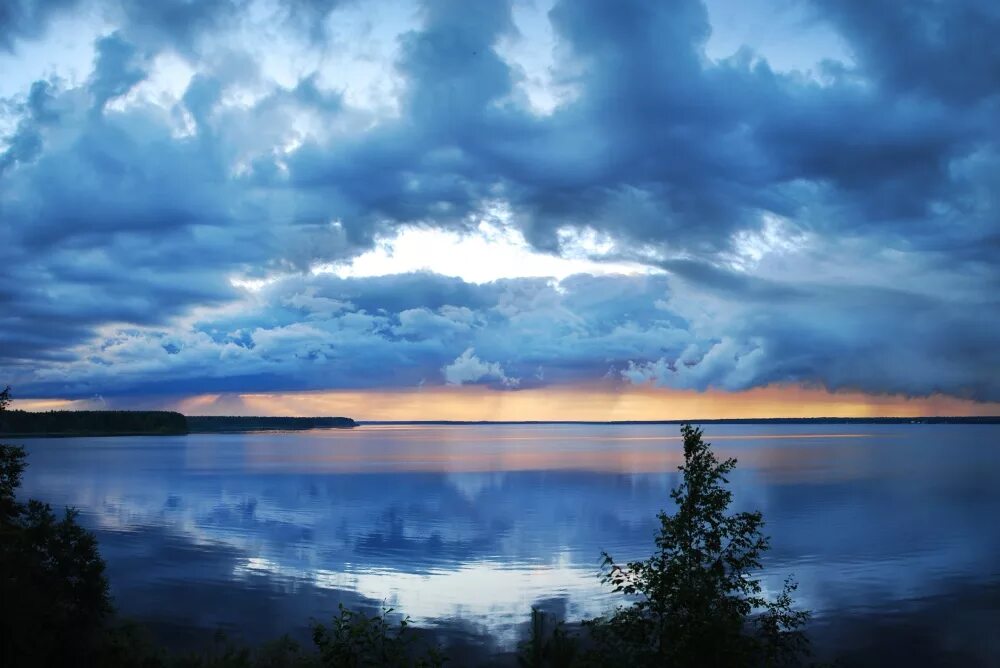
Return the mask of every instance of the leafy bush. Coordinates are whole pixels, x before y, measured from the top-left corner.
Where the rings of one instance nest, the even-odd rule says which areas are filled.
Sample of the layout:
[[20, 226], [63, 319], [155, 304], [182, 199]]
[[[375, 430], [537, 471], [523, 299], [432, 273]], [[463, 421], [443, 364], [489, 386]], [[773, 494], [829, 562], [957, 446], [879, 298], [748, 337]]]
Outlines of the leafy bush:
[[[83, 665], [93, 660], [99, 650], [104, 624], [113, 612], [104, 571], [105, 567], [94, 536], [77, 524], [75, 511], [67, 509], [59, 519], [49, 505], [38, 501], [18, 502], [15, 493], [25, 469], [25, 452], [19, 447], [0, 444], [0, 602], [0, 663], [5, 666]], [[0, 394], [0, 412], [5, 409], [9, 401], [9, 389]]]
[[435, 647], [420, 652], [415, 644], [415, 639], [409, 630], [409, 618], [404, 618], [396, 626], [389, 623], [388, 618], [393, 609], [384, 610], [381, 614], [369, 616], [362, 613], [349, 610], [340, 604], [338, 616], [333, 619], [330, 626], [315, 625], [312, 638], [318, 650], [321, 666], [350, 668], [375, 667], [384, 666], [394, 668], [431, 668], [443, 665], [444, 660]]

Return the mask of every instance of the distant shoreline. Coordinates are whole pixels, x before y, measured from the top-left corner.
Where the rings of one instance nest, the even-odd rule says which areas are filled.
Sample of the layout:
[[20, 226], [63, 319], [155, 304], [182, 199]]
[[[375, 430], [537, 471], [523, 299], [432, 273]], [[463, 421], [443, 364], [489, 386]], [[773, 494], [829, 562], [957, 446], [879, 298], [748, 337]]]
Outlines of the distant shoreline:
[[185, 416], [189, 433], [233, 433], [267, 431], [289, 431], [315, 429], [342, 429], [355, 427], [358, 423], [349, 417], [304, 417], [260, 416]]
[[357, 426], [356, 421], [346, 417], [279, 417], [257, 416], [185, 416], [177, 412], [163, 411], [60, 411], [32, 412], [15, 410], [4, 412], [0, 418], [0, 438], [50, 438], [128, 436], [156, 436], [185, 435], [195, 433], [248, 433], [266, 431], [298, 431], [312, 429], [343, 429]]
[[96, 431], [64, 432], [24, 432], [20, 433], [0, 431], [0, 440], [5, 439], [61, 438], [117, 437], [142, 436], [184, 436], [192, 432], [151, 432], [153, 431], [142, 432]]
[[0, 425], [0, 438], [70, 438], [124, 436], [163, 436], [197, 434], [249, 433], [311, 430], [316, 429], [348, 429], [360, 426], [438, 426], [594, 425], [623, 426], [694, 424], [699, 425], [779, 425], [980, 424], [1000, 424], [1000, 416], [952, 416], [769, 418], [724, 418], [708, 419], [596, 421], [578, 420], [474, 421], [444, 420], [356, 420], [345, 417], [192, 416], [185, 416], [178, 413], [147, 411], [56, 411], [33, 413], [22, 411], [8, 411]]
[[606, 421], [571, 420], [481, 421], [440, 420], [357, 420], [359, 426], [398, 425], [539, 425], [634, 425], [725, 424], [1000, 424], [1000, 416], [917, 416], [915, 417], [867, 417], [857, 418], [843, 417], [787, 418], [731, 418], [656, 420], [628, 420]]

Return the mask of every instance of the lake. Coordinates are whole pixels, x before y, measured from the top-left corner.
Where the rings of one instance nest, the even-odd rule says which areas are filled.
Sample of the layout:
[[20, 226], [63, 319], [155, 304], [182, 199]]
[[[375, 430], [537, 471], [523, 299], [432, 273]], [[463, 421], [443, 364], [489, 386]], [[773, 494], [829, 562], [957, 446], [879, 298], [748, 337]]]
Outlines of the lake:
[[[368, 426], [351, 430], [151, 437], [24, 439], [30, 457], [22, 493], [54, 504], [77, 506], [83, 523], [97, 533], [118, 607], [172, 642], [185, 643], [221, 628], [255, 641], [288, 632], [303, 636], [311, 618], [327, 619], [341, 602], [353, 608], [386, 605], [460, 641], [509, 651], [523, 633], [532, 605], [572, 619], [597, 615], [617, 602], [597, 581], [602, 550], [623, 561], [651, 553], [658, 509], [668, 507], [682, 452], [677, 425], [556, 425]], [[799, 580], [798, 602], [815, 613], [811, 631], [820, 653], [862, 665], [892, 660], [915, 665], [1000, 665], [1000, 425], [848, 425], [708, 425], [704, 428], [718, 455], [740, 460], [732, 482], [736, 508], [762, 510], [773, 545], [764, 563], [767, 588], [778, 589], [787, 573]]]

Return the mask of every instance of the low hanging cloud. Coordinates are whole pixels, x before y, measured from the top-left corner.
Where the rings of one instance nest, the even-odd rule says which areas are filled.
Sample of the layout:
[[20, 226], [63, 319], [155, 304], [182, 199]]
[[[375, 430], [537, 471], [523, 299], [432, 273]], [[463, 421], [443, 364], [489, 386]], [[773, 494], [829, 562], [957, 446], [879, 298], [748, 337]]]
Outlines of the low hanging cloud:
[[475, 383], [486, 381], [498, 383], [504, 387], [513, 388], [519, 385], [519, 379], [508, 377], [499, 363], [493, 362], [484, 362], [474, 354], [474, 349], [470, 347], [466, 350], [450, 364], [442, 368], [442, 373], [447, 384], [452, 385], [459, 385]]
[[199, 318], [169, 327], [109, 327], [94, 341], [71, 348], [68, 355], [12, 369], [11, 381], [28, 396], [76, 397], [160, 393], [240, 392], [346, 388], [367, 389], [473, 383], [507, 391], [550, 385], [613, 382], [698, 390], [714, 388], [737, 391], [778, 382], [913, 395], [947, 394], [989, 401], [1000, 393], [996, 380], [981, 369], [1000, 362], [990, 329], [1000, 325], [996, 311], [884, 289], [861, 288], [844, 294], [821, 285], [800, 285], [776, 303], [767, 288], [747, 284], [734, 298], [734, 285], [714, 290], [666, 276], [572, 276], [558, 282], [545, 279], [510, 279], [482, 284], [422, 273], [346, 280], [328, 274], [279, 280], [231, 305], [204, 311]]
[[630, 359], [627, 367], [621, 372], [621, 376], [634, 384], [651, 384], [656, 386], [683, 389], [705, 389], [710, 387], [728, 390], [741, 390], [753, 387], [759, 383], [758, 379], [767, 363], [767, 355], [760, 340], [739, 341], [728, 337], [721, 340], [713, 340], [704, 345], [692, 344], [675, 358], [662, 357], [656, 360], [639, 362]]

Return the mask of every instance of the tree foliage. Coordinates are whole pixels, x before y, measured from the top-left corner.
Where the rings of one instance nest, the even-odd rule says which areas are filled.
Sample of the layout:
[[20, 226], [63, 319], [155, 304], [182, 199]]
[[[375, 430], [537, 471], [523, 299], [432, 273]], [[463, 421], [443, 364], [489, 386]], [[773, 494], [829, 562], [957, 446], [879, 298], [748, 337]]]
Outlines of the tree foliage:
[[682, 482], [670, 493], [676, 507], [674, 514], [659, 512], [660, 527], [654, 552], [648, 559], [621, 564], [605, 553], [602, 581], [630, 599], [631, 605], [618, 607], [611, 615], [589, 622], [597, 654], [604, 659], [639, 666], [714, 666], [779, 665], [797, 662], [807, 646], [800, 630], [809, 613], [792, 609], [792, 594], [796, 585], [787, 579], [781, 593], [774, 600], [765, 597], [760, 579], [753, 574], [761, 569], [761, 556], [769, 547], [769, 540], [762, 532], [764, 521], [760, 512], [729, 512], [733, 495], [726, 486], [737, 460], [718, 461], [699, 429], [683, 425], [684, 464], [679, 467]]
[[[59, 519], [48, 504], [33, 500], [20, 504], [15, 495], [26, 465], [24, 449], [0, 444], [0, 602], [0, 666], [85, 665], [93, 660], [99, 650], [102, 629], [112, 610], [104, 568], [94, 536], [77, 523], [75, 510], [67, 509]], [[8, 387], [0, 396], [0, 413], [9, 405], [10, 395]]]
[[313, 632], [313, 640], [318, 650], [321, 665], [348, 668], [375, 668], [381, 666], [396, 668], [432, 668], [443, 665], [443, 658], [434, 647], [421, 652], [415, 644], [416, 640], [409, 630], [409, 618], [404, 618], [397, 624], [390, 623], [388, 619], [391, 609], [384, 610], [381, 614], [372, 616], [349, 610], [340, 604], [338, 616], [334, 617], [330, 626], [316, 625]]

